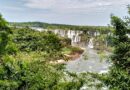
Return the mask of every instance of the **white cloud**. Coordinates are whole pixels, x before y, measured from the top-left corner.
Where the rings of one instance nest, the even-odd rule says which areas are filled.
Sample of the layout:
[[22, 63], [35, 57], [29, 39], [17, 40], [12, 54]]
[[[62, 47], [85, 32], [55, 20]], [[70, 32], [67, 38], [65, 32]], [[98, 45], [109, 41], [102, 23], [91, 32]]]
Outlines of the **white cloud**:
[[33, 8], [44, 9], [59, 10], [65, 10], [80, 9], [88, 9], [93, 8], [106, 7], [110, 6], [123, 5], [128, 5], [126, 4], [130, 3], [130, 0], [24, 0], [26, 1], [25, 5], [28, 7]]
[[106, 6], [111, 5], [111, 2], [107, 2], [103, 0], [90, 0], [92, 1], [88, 0], [26, 0], [26, 6], [30, 7], [31, 8], [49, 9], [60, 9], [58, 8], [63, 9], [69, 9], [80, 8], [85, 9], [83, 8], [88, 8], [102, 6]]
[[43, 9], [44, 12], [44, 9], [48, 10], [48, 13], [52, 14], [56, 13], [54, 14], [59, 14], [64, 16], [69, 14], [70, 15], [77, 15], [81, 14], [80, 15], [84, 14], [85, 16], [85, 14], [94, 13], [103, 13], [107, 12], [112, 13], [113, 9], [117, 9], [122, 7], [123, 4], [123, 8], [126, 8], [126, 5], [130, 3], [130, 0], [24, 0], [25, 2], [25, 4], [24, 5], [29, 8], [36, 9]]

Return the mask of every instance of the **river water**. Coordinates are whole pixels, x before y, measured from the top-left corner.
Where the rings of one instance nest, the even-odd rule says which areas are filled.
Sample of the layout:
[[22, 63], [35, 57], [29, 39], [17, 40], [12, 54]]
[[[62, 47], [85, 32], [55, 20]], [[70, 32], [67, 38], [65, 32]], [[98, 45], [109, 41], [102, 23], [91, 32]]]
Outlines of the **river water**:
[[[81, 57], [75, 60], [67, 62], [66, 67], [68, 71], [75, 72], [79, 72], [77, 73], [84, 72], [89, 72], [102, 73], [106, 73], [108, 70], [108, 68], [110, 65], [107, 60], [108, 59], [102, 60], [101, 59], [97, 53], [97, 51], [91, 48], [89, 48], [87, 47], [85, 51], [81, 56]], [[87, 58], [85, 58], [84, 54], [87, 54]]]

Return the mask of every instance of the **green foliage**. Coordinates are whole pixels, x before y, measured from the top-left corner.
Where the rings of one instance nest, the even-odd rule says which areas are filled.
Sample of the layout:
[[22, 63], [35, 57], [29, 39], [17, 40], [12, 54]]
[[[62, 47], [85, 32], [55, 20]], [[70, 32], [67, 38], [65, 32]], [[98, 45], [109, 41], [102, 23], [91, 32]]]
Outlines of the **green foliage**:
[[0, 15], [0, 55], [4, 54], [6, 50], [6, 46], [8, 42], [9, 37], [8, 39], [9, 29], [9, 27], [8, 29], [7, 23], [2, 17], [2, 15]]
[[110, 73], [105, 76], [102, 77], [102, 81], [108, 86], [110, 90], [130, 90], [130, 77], [128, 72], [127, 71], [120, 68], [116, 67], [113, 66], [111, 69]]
[[8, 24], [2, 17], [2, 15], [0, 15], [0, 55], [3, 55], [7, 53], [10, 54], [15, 54], [17, 51], [17, 49], [13, 42], [10, 40], [12, 40], [11, 36], [12, 38], [11, 33], [12, 33], [9, 27], [8, 28]]
[[128, 22], [121, 19], [115, 16], [113, 16], [111, 17], [112, 21], [112, 23], [114, 30], [115, 28], [114, 33], [113, 42], [115, 49], [113, 54], [111, 58], [111, 60], [113, 64], [111, 68], [110, 67], [110, 72], [104, 76], [103, 76], [102, 80], [105, 84], [106, 85], [111, 89], [109, 90], [130, 90], [130, 74], [129, 76], [130, 72], [130, 37], [129, 39], [127, 35], [129, 32], [129, 24]]
[[115, 65], [120, 67], [126, 69], [129, 67], [129, 64], [130, 62], [126, 60], [130, 57], [128, 53], [129, 53], [130, 49], [130, 44], [128, 36], [126, 35], [127, 33], [127, 24], [122, 20], [117, 17], [113, 16], [112, 18], [113, 26], [115, 26], [115, 33], [114, 44], [115, 48], [114, 55], [113, 54], [112, 59]]
[[24, 82], [23, 85], [22, 85], [18, 88], [24, 88], [26, 90], [40, 90], [38, 89], [45, 90], [52, 90], [52, 89], [56, 84], [57, 86], [57, 84], [61, 78], [62, 72], [52, 66], [50, 66], [50, 65], [46, 63], [47, 64], [43, 64], [46, 62], [37, 61], [35, 62], [30, 63], [26, 72], [26, 76], [23, 78]]
[[94, 84], [88, 82], [94, 82], [90, 80], [91, 76], [88, 74], [80, 74], [78, 75], [74, 73], [64, 72], [64, 65], [51, 65], [45, 61], [36, 60], [36, 61], [34, 60], [30, 62], [18, 60], [15, 59], [11, 56], [6, 56], [2, 59], [4, 60], [0, 67], [0, 89], [3, 90], [79, 90], [85, 83], [91, 86], [92, 85]]
[[[61, 50], [61, 49], [69, 43], [70, 43], [70, 40], [61, 38], [50, 32], [42, 32], [34, 31], [28, 28], [16, 29], [17, 28], [13, 29], [8, 28], [8, 25], [5, 20], [1, 17], [0, 18], [1, 22], [0, 23], [0, 56], [1, 54], [0, 61], [0, 90], [70, 90], [79, 90], [83, 85], [84, 80], [82, 78], [78, 78], [75, 74], [65, 73], [64, 69], [64, 65], [60, 65], [58, 64], [54, 65], [49, 63], [49, 59], [56, 60], [58, 59], [56, 58], [62, 57]], [[68, 81], [67, 78], [72, 78]]]
[[20, 82], [22, 78], [22, 75], [24, 75], [23, 71], [25, 70], [26, 66], [25, 64], [21, 64], [21, 62], [20, 61], [16, 61], [13, 57], [9, 56], [5, 56], [2, 61], [1, 66], [1, 68], [0, 77], [1, 75], [0, 79], [1, 83], [0, 84], [0, 88], [3, 90], [9, 90], [7, 89], [12, 90], [18, 87], [21, 82]]
[[15, 60], [13, 57], [9, 56], [10, 57], [6, 56], [3, 58], [3, 62], [1, 63], [0, 72], [0, 89], [3, 90], [40, 90], [38, 89], [47, 90], [52, 90], [53, 87], [59, 83], [59, 80], [63, 77], [62, 73], [63, 75], [61, 68], [59, 67], [60, 68], [55, 68], [55, 67], [50, 65], [43, 61], [33, 61], [29, 63], [25, 61]]
[[79, 54], [83, 53], [84, 50], [80, 49], [82, 48], [69, 46], [64, 48], [63, 47], [62, 52], [65, 54], [70, 54], [79, 53]]
[[24, 28], [22, 29], [18, 29], [12, 30], [14, 35], [14, 41], [18, 46], [21, 52], [22, 51], [45, 51], [49, 53], [52, 52], [60, 51], [60, 50], [62, 47], [61, 39], [53, 33], [49, 32], [40, 32], [32, 30], [28, 28]]

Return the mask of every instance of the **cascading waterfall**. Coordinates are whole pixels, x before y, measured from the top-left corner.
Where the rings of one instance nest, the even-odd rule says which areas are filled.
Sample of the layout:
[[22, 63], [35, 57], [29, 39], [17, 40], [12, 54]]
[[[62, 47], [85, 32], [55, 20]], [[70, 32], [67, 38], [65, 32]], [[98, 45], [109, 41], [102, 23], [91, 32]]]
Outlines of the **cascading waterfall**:
[[81, 38], [80, 35], [79, 37], [80, 32], [71, 30], [69, 30], [67, 34], [67, 37], [71, 39], [73, 44], [74, 43], [80, 42]]
[[88, 46], [90, 48], [94, 48], [93, 42], [93, 38], [90, 38]]
[[72, 43], [77, 43], [81, 41], [81, 37], [80, 34], [84, 33], [80, 31], [71, 30], [65, 31], [67, 30], [60, 30], [56, 29], [51, 31], [54, 32], [54, 33], [59, 35], [63, 37], [66, 37], [70, 38]]

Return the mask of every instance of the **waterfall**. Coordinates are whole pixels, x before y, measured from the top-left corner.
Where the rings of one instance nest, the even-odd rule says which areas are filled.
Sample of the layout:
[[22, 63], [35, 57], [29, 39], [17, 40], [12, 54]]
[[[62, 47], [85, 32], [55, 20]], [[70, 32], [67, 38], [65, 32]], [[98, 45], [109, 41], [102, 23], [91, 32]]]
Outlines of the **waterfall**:
[[90, 48], [94, 48], [93, 43], [93, 38], [90, 38], [88, 46]]
[[50, 30], [53, 32], [56, 34], [57, 34], [63, 37], [67, 37], [71, 39], [71, 43], [74, 44], [72, 43], [77, 43], [81, 41], [81, 37], [80, 34], [84, 33], [81, 31], [70, 30], [66, 31], [67, 30], [54, 29], [56, 30]]
[[73, 41], [71, 42], [74, 43], [80, 42], [80, 38], [82, 38], [78, 35], [81, 34], [77, 31], [71, 30], [69, 30], [67, 34], [68, 38], [69, 38]]
[[56, 34], [58, 34], [58, 30], [56, 29], [51, 31], [54, 32]]

